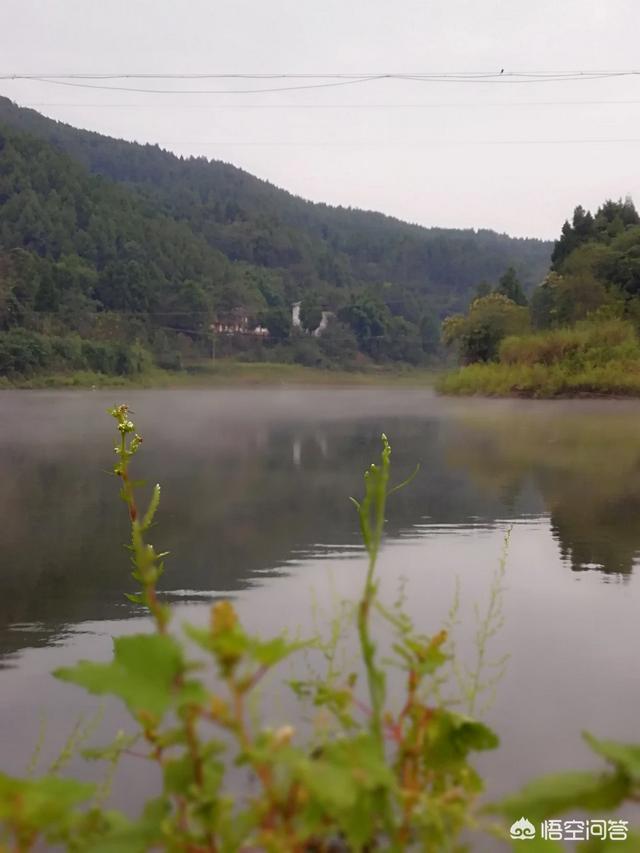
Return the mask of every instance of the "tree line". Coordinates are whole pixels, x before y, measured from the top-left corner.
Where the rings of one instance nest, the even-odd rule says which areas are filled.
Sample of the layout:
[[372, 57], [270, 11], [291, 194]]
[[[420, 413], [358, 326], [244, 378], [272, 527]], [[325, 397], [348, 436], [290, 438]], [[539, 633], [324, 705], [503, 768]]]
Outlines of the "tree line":
[[488, 362], [498, 358], [502, 342], [506, 337], [555, 329], [570, 328], [583, 321], [623, 320], [640, 330], [640, 217], [631, 198], [620, 200], [607, 200], [593, 214], [580, 206], [576, 207], [571, 221], [567, 220], [553, 249], [551, 269], [539, 285], [533, 289], [528, 301], [514, 268], [508, 269], [494, 289], [481, 284], [467, 312], [448, 316], [442, 324], [442, 335], [445, 343], [454, 347], [463, 363]]
[[[210, 351], [212, 321], [240, 311], [270, 332], [267, 342], [246, 336], [218, 341], [219, 354], [322, 365], [394, 361], [418, 364], [434, 359], [439, 347], [439, 322], [447, 312], [465, 307], [479, 278], [494, 280], [511, 264], [526, 286], [547, 270], [551, 245], [535, 240], [516, 240], [496, 233], [419, 228], [379, 214], [308, 203], [231, 166], [202, 158], [179, 158], [154, 146], [142, 146], [71, 128], [0, 99], [0, 335], [18, 328], [46, 337], [70, 337], [145, 348], [160, 366], [178, 367], [185, 358], [202, 358]], [[331, 312], [332, 321], [323, 335], [314, 339], [304, 331], [314, 327], [323, 310]], [[302, 331], [291, 327], [291, 304], [301, 302]]]

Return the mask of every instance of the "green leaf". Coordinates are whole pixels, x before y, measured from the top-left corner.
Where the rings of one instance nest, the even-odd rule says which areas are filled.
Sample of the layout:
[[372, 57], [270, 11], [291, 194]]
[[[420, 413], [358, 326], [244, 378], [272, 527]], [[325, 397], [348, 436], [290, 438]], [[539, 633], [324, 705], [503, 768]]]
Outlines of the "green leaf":
[[205, 650], [213, 654], [223, 670], [227, 671], [235, 666], [246, 653], [249, 642], [249, 638], [240, 625], [236, 623], [225, 630], [215, 633], [186, 624], [184, 629], [187, 636]]
[[[278, 750], [278, 762], [281, 768], [286, 768], [309, 794], [309, 798], [299, 818], [309, 831], [326, 831], [327, 825], [339, 825], [349, 849], [359, 850], [370, 840], [377, 830], [377, 823], [381, 815], [381, 802], [396, 785], [394, 774], [380, 754], [377, 742], [369, 733], [325, 743], [312, 759], [303, 751], [290, 746]], [[263, 752], [254, 750], [247, 757], [252, 765], [267, 760], [272, 753], [267, 740]]]
[[159, 484], [156, 484], [153, 490], [149, 505], [142, 521], [142, 529], [145, 530], [150, 526], [160, 503], [160, 499], [161, 489]]
[[594, 751], [616, 766], [635, 783], [640, 782], [640, 744], [625, 744], [614, 741], [599, 740], [589, 733], [584, 732], [583, 737]]
[[160, 717], [168, 710], [174, 699], [176, 678], [184, 669], [182, 650], [176, 640], [169, 636], [157, 634], [120, 637], [114, 640], [114, 660], [107, 664], [82, 661], [73, 667], [59, 669], [53, 674], [58, 678], [81, 686], [95, 694], [112, 694], [122, 699], [133, 714], [145, 711]]
[[292, 680], [287, 683], [300, 699], [310, 699], [315, 707], [324, 707], [337, 717], [346, 730], [352, 728], [357, 724], [350, 710], [353, 706], [353, 698], [351, 689], [344, 687], [333, 687], [318, 681], [309, 681], [305, 682]]
[[496, 734], [484, 724], [463, 715], [443, 710], [439, 710], [435, 715], [428, 728], [425, 746], [425, 759], [430, 765], [444, 767], [458, 765], [465, 760], [471, 751], [482, 751], [496, 748], [499, 744], [499, 740]]
[[314, 763], [303, 776], [314, 798], [326, 808], [330, 810], [349, 810], [354, 807], [358, 794], [358, 784], [349, 771], [343, 764], [335, 763], [329, 760], [323, 760]]
[[34, 780], [21, 780], [0, 773], [0, 819], [28, 827], [50, 830], [64, 823], [73, 807], [87, 800], [94, 794], [95, 785], [52, 776], [47, 776]]
[[170, 760], [164, 765], [164, 784], [166, 793], [186, 795], [190, 787], [195, 781], [194, 761], [188, 753], [179, 758]]
[[[239, 623], [234, 622], [223, 630], [214, 632], [201, 629], [188, 625], [184, 626], [186, 634], [201, 647], [214, 655], [223, 673], [228, 674], [244, 659], [263, 668], [271, 668], [296, 651], [311, 645], [310, 641], [289, 642], [284, 634], [265, 641], [248, 635]], [[248, 683], [252, 682], [249, 676]]]
[[525, 815], [529, 821], [543, 820], [565, 812], [571, 809], [582, 809], [588, 811], [606, 810], [616, 807], [625, 797], [629, 790], [628, 782], [620, 775], [608, 775], [589, 772], [566, 772], [543, 777], [526, 785], [521, 792], [504, 800], [491, 808], [515, 820]]
[[145, 807], [144, 815], [139, 821], [133, 822], [121, 815], [117, 814], [111, 820], [111, 827], [104, 831], [100, 838], [92, 843], [85, 844], [82, 849], [88, 853], [145, 853], [151, 849], [156, 849], [162, 839], [162, 821], [168, 813], [168, 808], [163, 799], [149, 801]]
[[310, 642], [289, 642], [285, 636], [278, 636], [266, 641], [263, 641], [257, 638], [250, 638], [249, 647], [249, 651], [254, 661], [264, 666], [270, 667], [275, 665], [280, 662], [293, 653], [301, 649], [309, 646]]

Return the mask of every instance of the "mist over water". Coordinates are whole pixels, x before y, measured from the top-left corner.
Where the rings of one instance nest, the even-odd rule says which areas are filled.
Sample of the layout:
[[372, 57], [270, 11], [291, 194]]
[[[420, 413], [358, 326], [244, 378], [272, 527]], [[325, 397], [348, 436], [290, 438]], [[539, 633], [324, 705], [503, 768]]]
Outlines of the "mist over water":
[[[461, 596], [458, 633], [462, 653], [473, 655], [474, 604], [484, 605], [507, 530], [511, 530], [503, 604], [505, 620], [491, 656], [511, 655], [487, 716], [502, 736], [502, 750], [481, 760], [492, 792], [500, 792], [539, 773], [590, 765], [592, 760], [580, 741], [580, 729], [623, 740], [637, 735], [634, 709], [640, 697], [636, 655], [640, 634], [637, 564], [640, 547], [640, 405], [630, 402], [447, 401], [419, 389], [127, 391], [145, 446], [136, 463], [140, 476], [164, 488], [153, 544], [171, 552], [162, 586], [179, 611], [177, 622], [205, 619], [211, 599], [232, 594], [252, 631], [312, 630], [312, 618], [328, 619], [336, 596], [357, 596], [364, 566], [355, 513], [346, 498], [360, 494], [362, 470], [377, 456], [381, 431], [391, 437], [394, 480], [403, 480], [420, 461], [420, 475], [389, 502], [387, 537], [380, 561], [383, 595], [393, 601], [404, 578], [408, 609], [422, 631], [436, 632], [446, 618], [459, 577]], [[75, 716], [100, 704], [79, 690], [59, 684], [47, 674], [57, 666], [85, 657], [107, 657], [113, 634], [146, 629], [143, 613], [125, 600], [122, 592], [133, 588], [126, 555], [127, 517], [112, 476], [114, 428], [105, 411], [123, 392], [4, 392], [0, 397], [0, 719], [4, 770], [22, 771], [38, 736], [40, 714], [47, 716], [47, 749], [52, 755], [68, 735]], [[134, 767], [116, 790], [116, 800], [127, 802], [145, 774]], [[114, 705], [106, 705], [103, 742], [126, 720]], [[283, 690], [279, 707], [284, 719], [295, 707]]]

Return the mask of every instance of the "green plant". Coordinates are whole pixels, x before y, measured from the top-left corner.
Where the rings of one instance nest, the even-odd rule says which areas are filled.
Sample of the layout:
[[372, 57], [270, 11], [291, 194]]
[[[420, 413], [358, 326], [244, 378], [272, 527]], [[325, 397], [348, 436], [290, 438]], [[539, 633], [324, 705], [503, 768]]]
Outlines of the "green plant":
[[[106, 789], [62, 778], [53, 772], [39, 779], [21, 780], [0, 776], [0, 812], [7, 849], [28, 850], [42, 840], [74, 850], [89, 850], [296, 851], [385, 848], [399, 851], [416, 844], [427, 850], [458, 849], [460, 832], [479, 825], [476, 803], [482, 784], [468, 760], [472, 752], [496, 747], [498, 738], [481, 723], [425, 700], [427, 682], [447, 662], [445, 631], [429, 637], [418, 634], [400, 608], [387, 608], [379, 601], [376, 563], [382, 539], [389, 482], [391, 447], [384, 436], [380, 462], [366, 470], [364, 497], [356, 503], [368, 564], [363, 594], [354, 612], [362, 667], [343, 675], [334, 669], [325, 677], [291, 683], [300, 700], [322, 710], [332, 723], [305, 735], [287, 723], [271, 727], [252, 724], [248, 710], [249, 699], [276, 665], [297, 652], [321, 649], [320, 639], [290, 640], [285, 634], [268, 639], [252, 636], [243, 626], [230, 600], [214, 604], [208, 629], [185, 626], [186, 640], [171, 631], [171, 610], [163, 603], [156, 587], [163, 571], [163, 558], [147, 540], [161, 496], [156, 485], [147, 510], [141, 511], [129, 466], [142, 443], [125, 405], [112, 410], [119, 432], [115, 470], [130, 519], [133, 574], [140, 590], [129, 598], [149, 609], [155, 632], [115, 638], [113, 659], [108, 664], [84, 661], [56, 672], [57, 677], [96, 693], [116, 696], [126, 705], [138, 729], [132, 736], [118, 735], [113, 744], [84, 752], [88, 758], [105, 760], [112, 769], [122, 756], [139, 756], [160, 766], [164, 787], [136, 821], [102, 808]], [[406, 693], [400, 702], [389, 701], [385, 671], [371, 625], [376, 617], [385, 619], [394, 629], [393, 666], [401, 671]], [[227, 784], [227, 768], [233, 763], [245, 766], [257, 784], [235, 792]], [[201, 661], [192, 657], [186, 642], [195, 644], [211, 659], [216, 675], [213, 687]]]
[[[79, 723], [46, 774], [34, 779], [43, 734], [23, 780], [0, 774], [0, 851], [29, 851], [45, 845], [90, 853], [139, 853], [150, 850], [206, 852], [265, 851], [269, 853], [392, 850], [456, 851], [466, 849], [467, 836], [480, 829], [506, 839], [506, 832], [477, 802], [484, 784], [469, 761], [474, 752], [497, 747], [497, 736], [482, 723], [457, 712], [438, 696], [445, 664], [450, 663], [446, 630], [427, 637], [417, 632], [399, 601], [389, 607], [380, 600], [376, 564], [382, 542], [387, 497], [407, 483], [389, 487], [391, 447], [383, 435], [380, 461], [366, 470], [364, 496], [355, 502], [368, 561], [362, 594], [354, 609], [344, 605], [330, 624], [330, 639], [293, 640], [283, 634], [266, 639], [248, 633], [230, 600], [213, 605], [208, 627], [185, 626], [183, 635], [172, 631], [172, 613], [157, 591], [165, 557], [147, 541], [161, 497], [157, 485], [144, 512], [137, 499], [139, 485], [131, 476], [131, 460], [143, 445], [125, 405], [112, 409], [118, 430], [116, 473], [130, 520], [133, 576], [139, 588], [129, 599], [150, 611], [154, 631], [115, 638], [113, 659], [107, 663], [84, 661], [56, 672], [57, 677], [95, 694], [115, 696], [125, 704], [136, 727], [131, 736], [120, 731], [108, 746], [82, 750], [87, 759], [106, 762], [105, 780], [96, 786], [60, 776], [71, 754], [83, 744], [96, 723]], [[568, 774], [539, 781], [493, 809], [511, 820], [523, 814], [539, 820], [573, 808], [600, 809], [640, 796], [640, 748], [587, 737], [591, 747], [614, 767], [606, 774]], [[277, 665], [295, 654], [318, 654], [327, 672], [290, 683], [303, 706], [321, 710], [325, 723], [308, 732], [285, 721], [271, 727], [255, 721], [249, 710], [260, 686]], [[106, 806], [115, 769], [122, 758], [151, 762], [161, 771], [162, 789], [150, 796], [141, 815], [134, 820]], [[464, 675], [462, 696], [472, 707], [481, 688], [480, 673], [486, 666], [486, 644], [501, 622], [499, 601], [505, 559], [491, 588], [487, 617], [478, 621], [478, 666]], [[353, 619], [360, 664], [347, 672], [337, 663], [336, 648], [347, 620]], [[384, 658], [375, 639], [374, 619], [390, 625], [393, 641]], [[235, 764], [247, 770], [251, 782], [239, 790], [229, 780], [229, 768]], [[403, 685], [401, 693], [388, 687], [391, 676]]]
[[501, 342], [499, 363], [470, 364], [442, 377], [438, 384], [439, 390], [448, 394], [480, 394], [491, 396], [547, 397], [585, 395], [621, 395], [638, 396], [640, 392], [640, 345], [632, 325], [624, 320], [585, 320], [570, 328], [557, 329], [526, 335], [509, 336]]

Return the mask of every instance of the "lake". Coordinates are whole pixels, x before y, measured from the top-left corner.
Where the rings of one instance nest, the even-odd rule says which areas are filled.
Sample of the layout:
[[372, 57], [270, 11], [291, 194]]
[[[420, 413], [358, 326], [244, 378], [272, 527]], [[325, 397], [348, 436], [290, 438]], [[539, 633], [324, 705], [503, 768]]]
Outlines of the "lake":
[[[127, 519], [115, 479], [107, 474], [113, 464], [114, 424], [104, 411], [125, 395], [145, 442], [137, 468], [141, 477], [162, 483], [163, 497], [153, 542], [171, 553], [162, 586], [179, 613], [176, 622], [205, 619], [212, 599], [231, 595], [253, 631], [312, 630], [328, 623], [336, 599], [358, 595], [364, 566], [356, 515], [347, 497], [361, 494], [361, 472], [378, 454], [380, 432], [387, 432], [393, 447], [393, 479], [400, 481], [420, 462], [416, 480], [389, 500], [387, 536], [379, 563], [383, 597], [392, 602], [404, 584], [407, 608], [423, 632], [436, 632], [446, 620], [458, 587], [460, 602], [456, 635], [463, 656], [473, 659], [477, 607], [482, 614], [510, 530], [501, 601], [504, 623], [489, 647], [491, 661], [509, 655], [503, 675], [481, 701], [492, 699], [485, 716], [501, 735], [502, 747], [479, 761], [491, 795], [499, 795], [537, 774], [596, 765], [579, 737], [583, 728], [603, 737], [638, 740], [640, 609], [640, 403], [611, 401], [530, 402], [439, 399], [429, 390], [381, 388], [321, 389], [265, 388], [250, 390], [0, 393], [0, 723], [3, 771], [22, 773], [40, 737], [44, 736], [40, 767], [58, 753], [81, 713], [92, 713], [101, 703], [48, 675], [55, 667], [84, 657], [107, 658], [113, 635], [146, 629], [147, 620], [122, 594], [132, 588], [126, 551]], [[116, 805], [130, 804], [140, 798], [146, 771], [133, 762], [114, 790]], [[127, 718], [109, 703], [97, 727], [104, 743]], [[293, 704], [282, 690], [276, 712], [290, 714]]]

